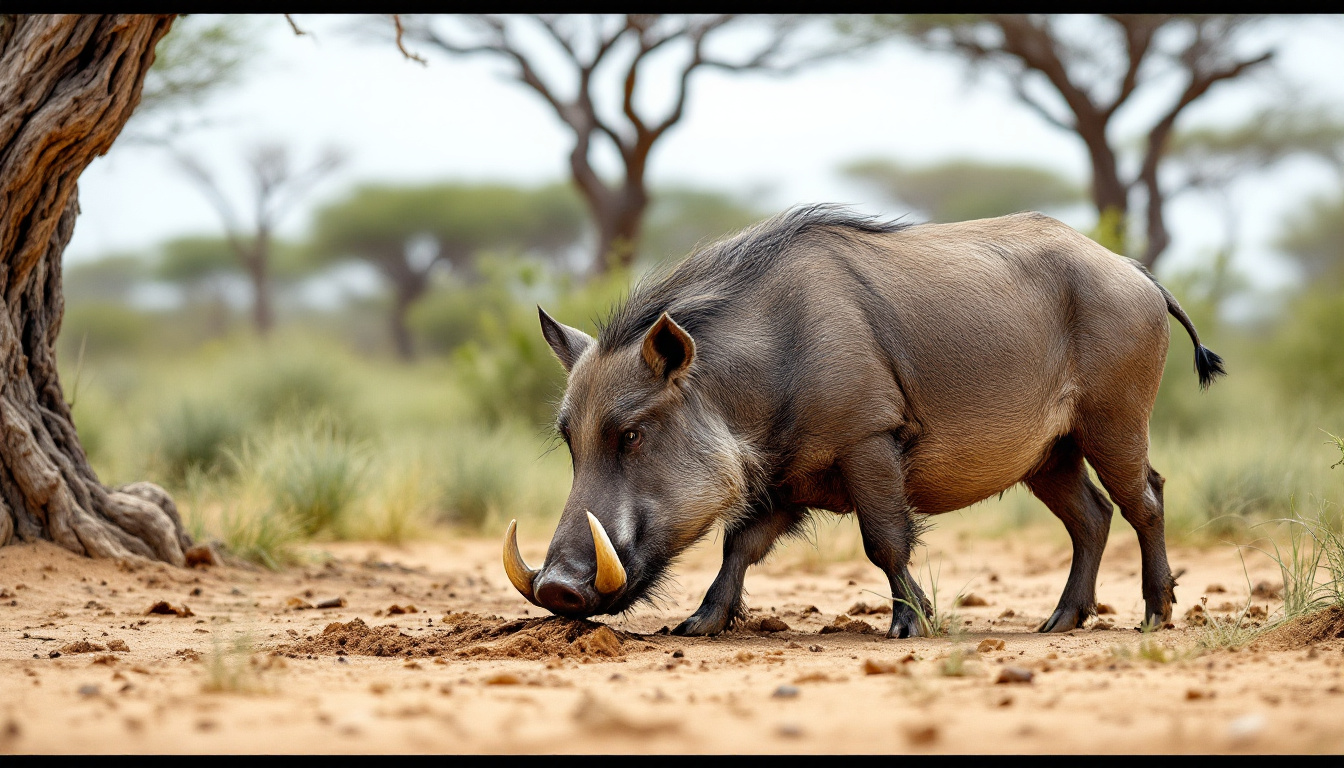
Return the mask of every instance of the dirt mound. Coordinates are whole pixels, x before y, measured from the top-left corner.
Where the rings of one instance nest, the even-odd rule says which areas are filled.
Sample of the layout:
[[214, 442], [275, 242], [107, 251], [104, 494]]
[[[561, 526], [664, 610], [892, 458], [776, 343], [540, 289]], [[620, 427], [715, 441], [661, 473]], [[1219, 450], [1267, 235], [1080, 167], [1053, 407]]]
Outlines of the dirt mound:
[[876, 628], [864, 621], [853, 618], [846, 614], [839, 614], [832, 623], [821, 628], [820, 634], [846, 633], [863, 634], [875, 634], [879, 632]]
[[1295, 649], [1321, 642], [1338, 639], [1344, 639], [1344, 606], [1336, 605], [1294, 619], [1266, 633], [1257, 644], [1272, 649]]
[[108, 650], [104, 646], [81, 639], [65, 645], [58, 649], [60, 653], [67, 654], [76, 654], [98, 652]]
[[390, 657], [421, 657], [452, 656], [490, 659], [599, 658], [617, 658], [626, 655], [628, 643], [636, 637], [594, 622], [553, 617], [511, 620], [468, 613], [456, 613], [443, 617], [444, 627], [411, 636], [392, 624], [372, 627], [357, 618], [345, 623], [332, 622], [319, 635], [306, 637], [300, 642], [278, 648], [279, 652], [291, 655], [356, 655]]

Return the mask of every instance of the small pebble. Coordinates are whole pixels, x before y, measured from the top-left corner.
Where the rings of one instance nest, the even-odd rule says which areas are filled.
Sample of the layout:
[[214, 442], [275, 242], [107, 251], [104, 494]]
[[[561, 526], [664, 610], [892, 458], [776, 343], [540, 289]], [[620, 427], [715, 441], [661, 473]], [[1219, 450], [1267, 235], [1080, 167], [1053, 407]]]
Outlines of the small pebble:
[[1031, 670], [1015, 666], [1004, 666], [999, 672], [995, 680], [996, 685], [997, 684], [1031, 683], [1034, 676], [1034, 674]]
[[996, 638], [984, 638], [978, 645], [976, 649], [978, 653], [985, 653], [990, 651], [1001, 650], [1005, 649], [1005, 644], [1003, 640]]
[[784, 684], [776, 688], [772, 695], [773, 698], [796, 698], [799, 694], [800, 690], [797, 686]]
[[937, 725], [933, 724], [914, 724], [905, 726], [905, 735], [910, 744], [915, 745], [926, 745], [931, 744], [937, 740], [939, 736], [939, 731]]

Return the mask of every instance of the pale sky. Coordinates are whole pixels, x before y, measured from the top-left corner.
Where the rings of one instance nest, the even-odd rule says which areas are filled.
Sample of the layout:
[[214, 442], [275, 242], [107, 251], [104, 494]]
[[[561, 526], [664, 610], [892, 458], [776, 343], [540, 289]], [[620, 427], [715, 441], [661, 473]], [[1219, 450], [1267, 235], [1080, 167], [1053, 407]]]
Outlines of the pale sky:
[[[355, 18], [299, 15], [294, 18], [310, 34], [296, 38], [281, 15], [255, 20], [264, 54], [240, 84], [211, 98], [202, 110], [211, 125], [185, 132], [174, 143], [195, 153], [241, 196], [240, 154], [253, 141], [276, 140], [290, 143], [304, 160], [331, 144], [346, 150], [351, 160], [282, 225], [283, 235], [302, 236], [314, 206], [340, 196], [358, 182], [499, 181], [533, 184], [566, 178], [570, 135], [541, 99], [501, 74], [507, 67], [489, 58], [447, 58], [423, 47], [429, 66], [405, 60], [393, 45], [354, 35]], [[1050, 126], [1019, 104], [993, 75], [972, 79], [959, 61], [892, 45], [785, 77], [703, 71], [695, 76], [686, 116], [653, 151], [650, 186], [678, 183], [730, 191], [773, 211], [798, 203], [840, 201], [870, 212], [897, 215], [871, 189], [845, 181], [836, 169], [857, 158], [880, 157], [921, 164], [956, 157], [1038, 163], [1086, 183], [1089, 171], [1081, 141]], [[122, 249], [143, 249], [174, 235], [218, 232], [217, 216], [159, 148], [122, 143], [91, 166], [81, 179], [81, 214], [66, 258], [73, 263]], [[1279, 54], [1279, 78], [1260, 76], [1222, 85], [1185, 112], [1178, 127], [1238, 120], [1286, 82], [1296, 83], [1308, 97], [1344, 106], [1344, 25], [1336, 18], [1279, 20], [1271, 35], [1288, 41]], [[1238, 184], [1234, 191], [1246, 244], [1238, 262], [1265, 286], [1280, 284], [1292, 276], [1267, 246], [1284, 214], [1333, 182], [1331, 173], [1303, 161]], [[1173, 202], [1168, 215], [1174, 238], [1166, 267], [1194, 263], [1219, 243], [1223, 226], [1209, 203], [1193, 198]], [[1118, 116], [1117, 135], [1130, 133], [1149, 105], [1140, 102]], [[1083, 206], [1059, 215], [1072, 226], [1090, 228], [1095, 216]], [[670, 89], [649, 94], [649, 104], [662, 103]]]

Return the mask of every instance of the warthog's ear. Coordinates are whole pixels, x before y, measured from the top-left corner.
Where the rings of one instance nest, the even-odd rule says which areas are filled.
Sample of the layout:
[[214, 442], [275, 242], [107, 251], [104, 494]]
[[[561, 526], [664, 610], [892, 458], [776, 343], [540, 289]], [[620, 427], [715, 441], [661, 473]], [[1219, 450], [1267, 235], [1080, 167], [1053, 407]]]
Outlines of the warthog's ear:
[[671, 319], [667, 313], [663, 313], [646, 334], [643, 341], [642, 350], [643, 358], [655, 375], [659, 376], [669, 381], [675, 380], [685, 373], [693, 361], [695, 354], [695, 342], [688, 332]]
[[538, 306], [540, 321], [544, 337], [567, 372], [571, 370], [578, 359], [595, 341], [592, 337], [580, 330], [561, 324], [549, 316], [542, 308]]

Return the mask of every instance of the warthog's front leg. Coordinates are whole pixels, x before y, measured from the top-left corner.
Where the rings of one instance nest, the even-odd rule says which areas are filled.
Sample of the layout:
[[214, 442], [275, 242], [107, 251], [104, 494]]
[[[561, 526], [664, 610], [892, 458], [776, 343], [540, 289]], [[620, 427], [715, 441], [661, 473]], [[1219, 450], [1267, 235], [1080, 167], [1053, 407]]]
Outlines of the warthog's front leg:
[[915, 537], [905, 492], [899, 447], [893, 435], [883, 433], [869, 438], [852, 447], [838, 462], [846, 484], [860, 527], [866, 553], [870, 560], [886, 573], [894, 600], [892, 621], [887, 636], [903, 638], [928, 634], [932, 617], [929, 602], [910, 574], [908, 568]]
[[690, 636], [713, 635], [724, 631], [742, 610], [742, 591], [746, 569], [766, 556], [777, 539], [797, 526], [803, 520], [804, 510], [773, 509], [761, 513], [725, 536], [723, 561], [720, 570], [697, 611], [673, 630], [673, 634]]

